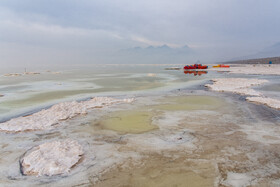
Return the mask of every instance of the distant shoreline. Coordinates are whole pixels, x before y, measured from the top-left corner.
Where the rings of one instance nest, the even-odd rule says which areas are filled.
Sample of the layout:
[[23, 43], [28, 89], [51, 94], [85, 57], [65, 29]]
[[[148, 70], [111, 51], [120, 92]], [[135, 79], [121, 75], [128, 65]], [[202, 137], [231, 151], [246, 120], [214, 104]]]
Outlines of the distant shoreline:
[[280, 64], [280, 57], [269, 57], [265, 58], [251, 59], [241, 60], [231, 61], [223, 62], [226, 64], [269, 64], [270, 60], [272, 63], [273, 64]]

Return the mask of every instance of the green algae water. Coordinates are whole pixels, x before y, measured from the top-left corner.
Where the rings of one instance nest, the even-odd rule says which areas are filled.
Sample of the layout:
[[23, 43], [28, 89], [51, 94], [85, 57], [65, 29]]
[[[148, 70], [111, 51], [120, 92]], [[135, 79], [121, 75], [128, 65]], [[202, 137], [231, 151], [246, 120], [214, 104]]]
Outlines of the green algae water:
[[112, 114], [107, 118], [101, 121], [100, 124], [104, 129], [113, 130], [123, 134], [128, 133], [142, 133], [157, 129], [158, 128], [157, 126], [152, 124], [152, 119], [153, 115], [151, 112], [145, 111], [131, 110], [133, 111], [123, 111], [115, 112]]
[[170, 96], [163, 99], [158, 99], [159, 102], [165, 104], [160, 104], [154, 105], [150, 107], [141, 107], [140, 106], [141, 110], [138, 109], [113, 112], [110, 116], [103, 119], [97, 124], [103, 129], [112, 130], [122, 134], [131, 133], [137, 134], [138, 133], [144, 133], [152, 130], [159, 129], [156, 125], [152, 123], [152, 118], [156, 116], [156, 114], [163, 110], [164, 111], [182, 111], [205, 110], [213, 110], [218, 109], [226, 105], [225, 101], [216, 97], [208, 96], [186, 96]]

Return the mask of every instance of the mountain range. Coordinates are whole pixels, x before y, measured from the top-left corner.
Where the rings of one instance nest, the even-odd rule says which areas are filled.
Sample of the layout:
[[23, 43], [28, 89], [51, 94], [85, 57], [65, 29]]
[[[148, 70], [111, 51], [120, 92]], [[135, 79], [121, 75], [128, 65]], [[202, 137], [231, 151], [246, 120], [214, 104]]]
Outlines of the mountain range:
[[157, 46], [153, 46], [151, 45], [147, 47], [139, 47], [139, 46], [131, 48], [126, 49], [119, 51], [119, 53], [123, 58], [124, 60], [128, 60], [132, 59], [134, 62], [141, 63], [175, 63], [173, 62], [180, 63], [186, 63], [186, 61], [191, 61], [197, 60], [197, 55], [195, 51], [187, 45], [185, 45], [181, 47], [174, 48], [164, 44], [165, 45]]
[[151, 46], [153, 45], [144, 48], [140, 47], [136, 47], [123, 50], [123, 52], [132, 53], [140, 53], [146, 55], [173, 55], [171, 54], [178, 55], [187, 55], [195, 52], [187, 45], [183, 46], [184, 47], [174, 48], [167, 46], [169, 45], [163, 44], [165, 45], [157, 46]]

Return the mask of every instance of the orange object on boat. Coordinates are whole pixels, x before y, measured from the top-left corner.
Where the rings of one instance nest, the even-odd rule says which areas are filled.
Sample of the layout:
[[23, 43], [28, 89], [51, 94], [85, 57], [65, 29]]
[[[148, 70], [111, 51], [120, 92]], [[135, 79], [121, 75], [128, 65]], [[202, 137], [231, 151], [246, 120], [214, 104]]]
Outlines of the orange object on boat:
[[231, 66], [222, 64], [219, 66], [222, 68], [229, 68]]
[[215, 68], [229, 68], [230, 66], [229, 65], [219, 64], [215, 66], [212, 67]]

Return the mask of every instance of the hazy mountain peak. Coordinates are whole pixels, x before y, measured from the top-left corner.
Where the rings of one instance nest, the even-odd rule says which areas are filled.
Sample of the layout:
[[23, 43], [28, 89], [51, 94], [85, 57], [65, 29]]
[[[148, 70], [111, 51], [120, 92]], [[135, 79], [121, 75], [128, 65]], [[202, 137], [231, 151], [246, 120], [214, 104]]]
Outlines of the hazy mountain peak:
[[168, 45], [164, 44], [164, 45], [157, 47], [159, 48], [166, 49], [170, 49], [170, 47]]
[[191, 48], [187, 45], [185, 45], [181, 48], [185, 49], [189, 49]]

